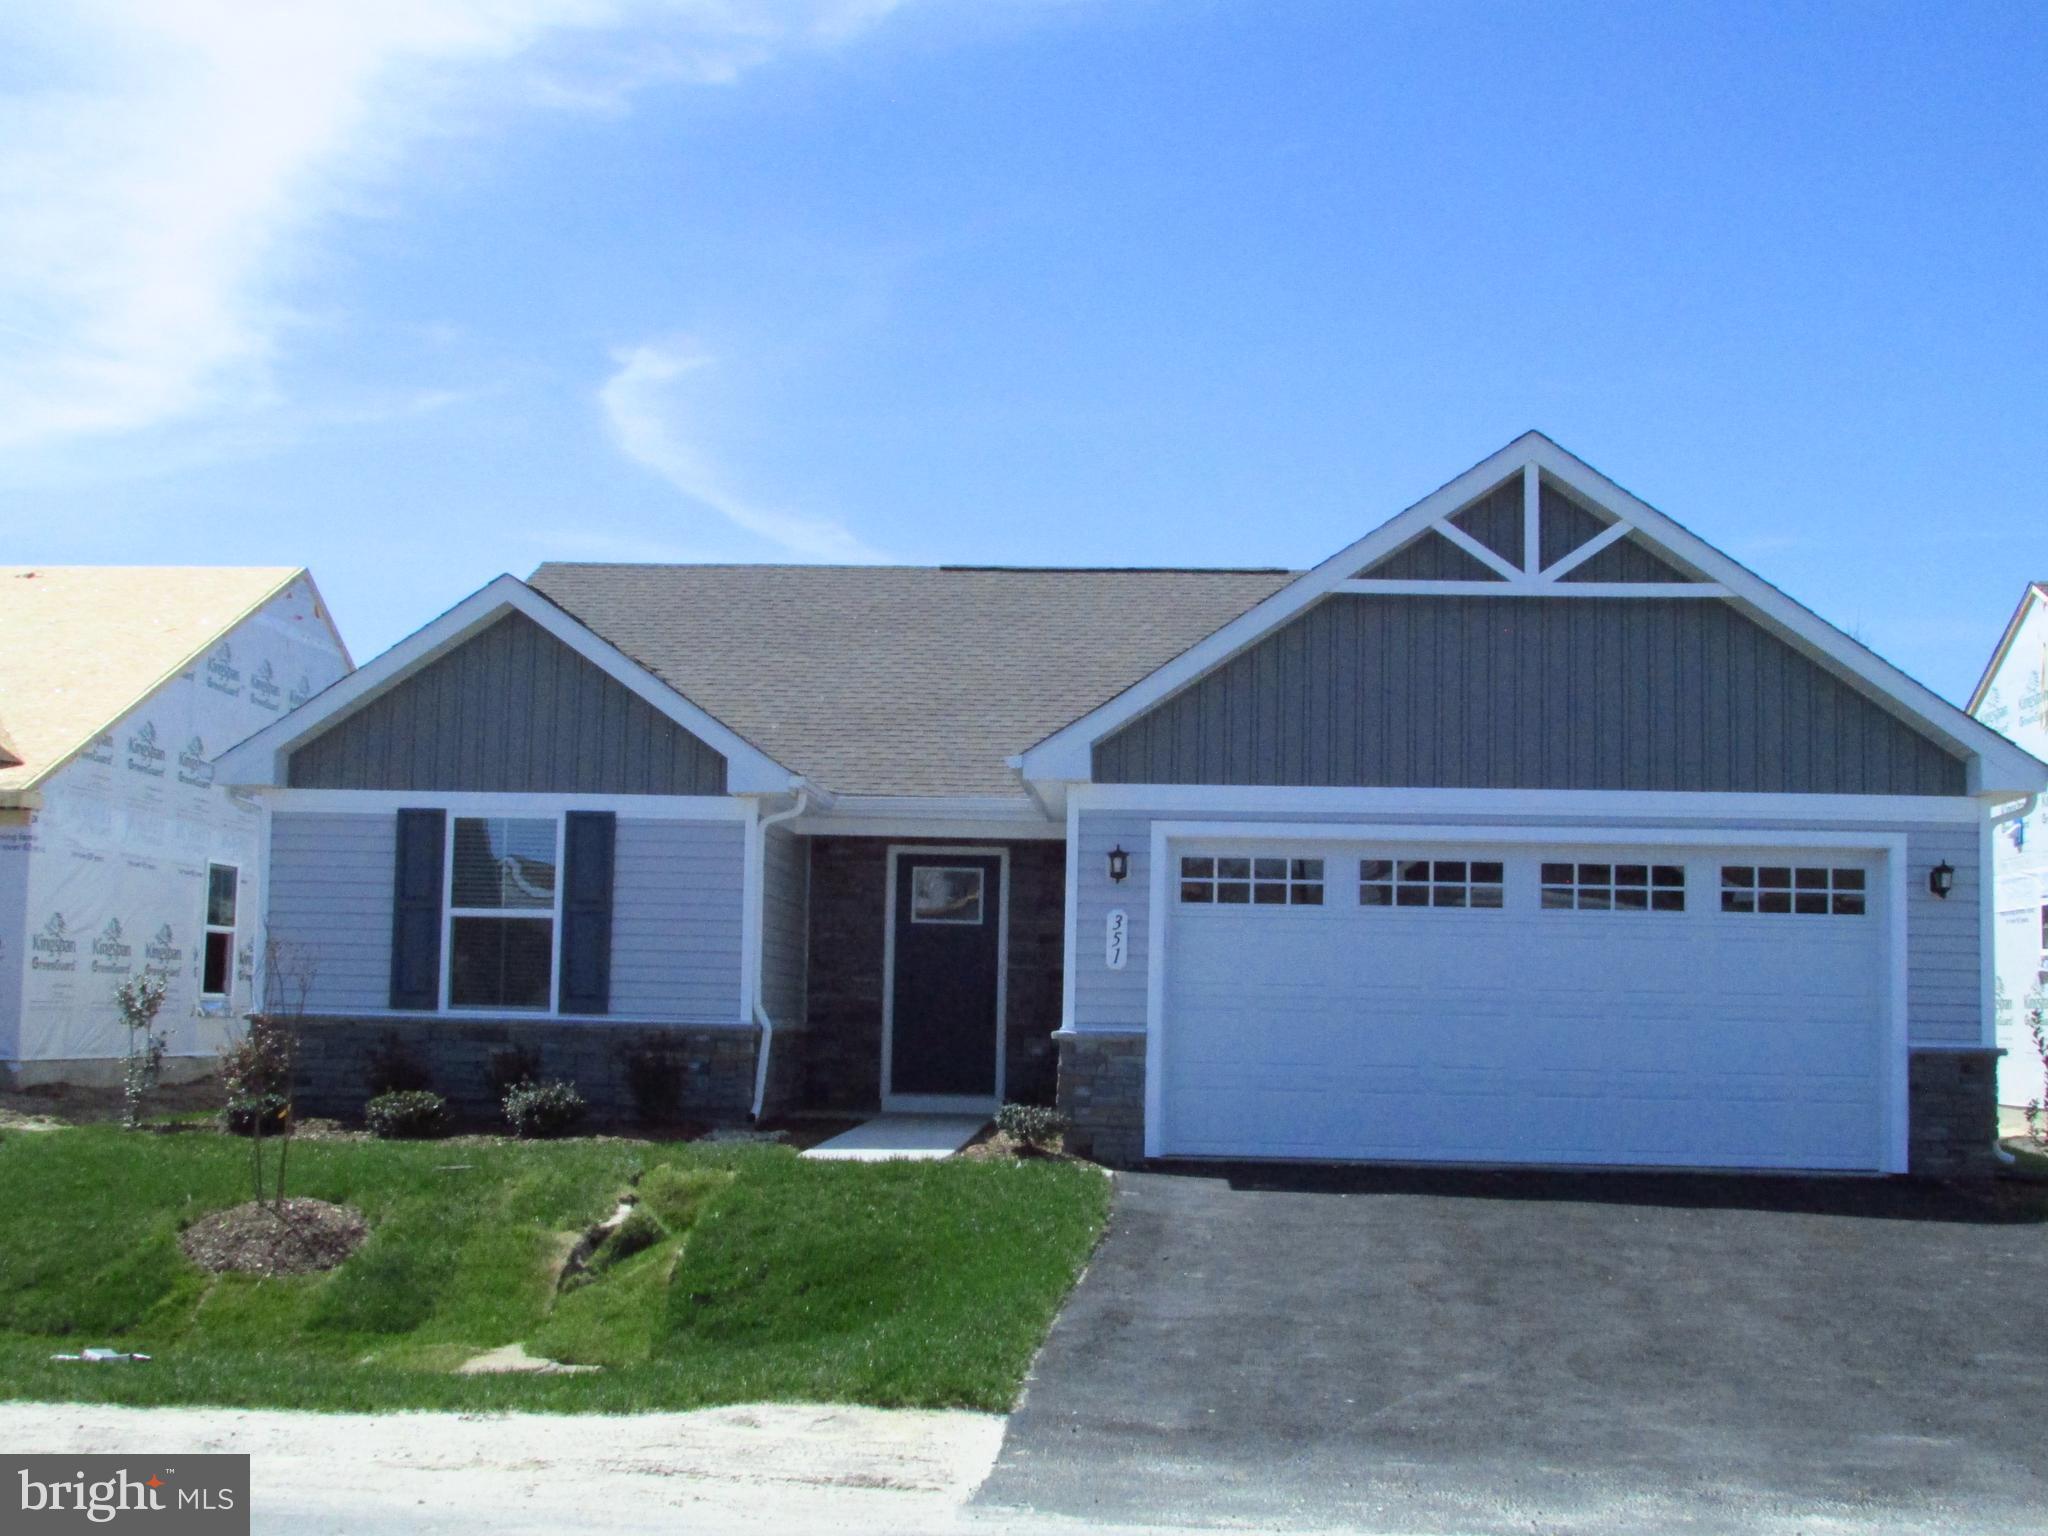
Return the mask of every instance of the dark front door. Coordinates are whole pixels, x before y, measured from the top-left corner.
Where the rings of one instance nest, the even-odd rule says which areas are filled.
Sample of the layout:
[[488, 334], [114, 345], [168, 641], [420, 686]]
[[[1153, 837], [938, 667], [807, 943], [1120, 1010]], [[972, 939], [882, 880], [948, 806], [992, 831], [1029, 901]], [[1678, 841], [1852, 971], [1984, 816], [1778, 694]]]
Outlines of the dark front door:
[[996, 1091], [999, 997], [999, 947], [1002, 928], [1000, 858], [994, 854], [896, 853], [891, 996], [891, 1094], [993, 1097]]

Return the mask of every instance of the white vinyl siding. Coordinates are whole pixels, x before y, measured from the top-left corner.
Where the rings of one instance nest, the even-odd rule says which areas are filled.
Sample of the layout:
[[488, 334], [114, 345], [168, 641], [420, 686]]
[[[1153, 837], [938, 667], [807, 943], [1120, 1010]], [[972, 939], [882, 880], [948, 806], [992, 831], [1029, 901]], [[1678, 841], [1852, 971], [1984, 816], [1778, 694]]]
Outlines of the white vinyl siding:
[[396, 817], [391, 814], [279, 813], [272, 817], [267, 932], [293, 962], [305, 960], [314, 968], [306, 1007], [316, 1013], [348, 1013], [389, 1007]]
[[621, 1020], [678, 1020], [734, 1022], [740, 1021], [744, 850], [745, 828], [738, 822], [667, 822], [621, 818], [617, 824], [613, 917], [610, 1013]]
[[[622, 1022], [739, 1022], [744, 828], [738, 821], [657, 821], [621, 816], [616, 825], [610, 1017]], [[308, 952], [317, 968], [308, 1008], [320, 1014], [356, 1014], [388, 1011], [396, 815], [385, 813], [279, 812], [271, 823], [270, 932]]]

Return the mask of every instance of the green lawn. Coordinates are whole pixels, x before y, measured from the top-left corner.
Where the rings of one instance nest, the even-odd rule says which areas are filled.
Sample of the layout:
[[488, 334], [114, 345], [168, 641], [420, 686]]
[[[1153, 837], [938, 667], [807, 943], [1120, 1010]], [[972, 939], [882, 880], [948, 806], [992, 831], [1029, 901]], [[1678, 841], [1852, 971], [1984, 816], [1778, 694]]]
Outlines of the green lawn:
[[[183, 1259], [176, 1234], [194, 1218], [247, 1199], [247, 1143], [206, 1133], [157, 1135], [84, 1127], [0, 1136], [0, 1397], [371, 1410], [426, 1408], [624, 1412], [776, 1398], [1003, 1410], [1099, 1232], [1108, 1206], [1108, 1182], [1086, 1166], [1043, 1162], [813, 1163], [779, 1147], [586, 1141], [528, 1144], [297, 1142], [288, 1193], [355, 1205], [370, 1221], [371, 1237], [345, 1265], [325, 1275], [265, 1280], [205, 1274]], [[575, 1234], [607, 1214], [628, 1187], [664, 1226], [653, 1245], [596, 1267], [589, 1283], [556, 1294], [552, 1275]], [[452, 1366], [481, 1351], [517, 1342], [545, 1357], [604, 1367], [579, 1376], [454, 1376]], [[50, 1363], [53, 1351], [113, 1344], [155, 1356], [137, 1367]]]

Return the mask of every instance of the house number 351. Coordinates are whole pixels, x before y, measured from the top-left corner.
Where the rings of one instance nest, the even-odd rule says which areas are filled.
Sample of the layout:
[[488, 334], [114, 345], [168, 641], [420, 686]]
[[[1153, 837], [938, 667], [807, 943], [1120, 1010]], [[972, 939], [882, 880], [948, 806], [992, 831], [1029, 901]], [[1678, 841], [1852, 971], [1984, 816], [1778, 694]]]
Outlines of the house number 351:
[[1109, 970], [1121, 970], [1125, 968], [1128, 944], [1128, 921], [1126, 912], [1122, 909], [1115, 909], [1107, 913], [1105, 941], [1105, 963]]

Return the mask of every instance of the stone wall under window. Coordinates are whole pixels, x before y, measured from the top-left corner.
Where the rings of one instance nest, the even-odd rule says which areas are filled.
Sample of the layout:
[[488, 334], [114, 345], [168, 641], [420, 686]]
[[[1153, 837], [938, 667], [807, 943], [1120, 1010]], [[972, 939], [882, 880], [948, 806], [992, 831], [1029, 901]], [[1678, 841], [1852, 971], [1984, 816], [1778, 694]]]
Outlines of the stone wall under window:
[[444, 1096], [458, 1117], [477, 1124], [498, 1119], [506, 1080], [528, 1070], [538, 1077], [568, 1079], [583, 1093], [597, 1125], [658, 1127], [692, 1123], [737, 1124], [752, 1109], [757, 1033], [755, 1028], [619, 1022], [573, 1023], [527, 1019], [442, 1017], [316, 1017], [299, 1021], [293, 1095], [298, 1114], [356, 1120], [379, 1086], [423, 1086]]

